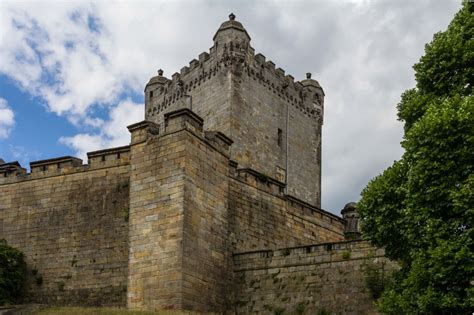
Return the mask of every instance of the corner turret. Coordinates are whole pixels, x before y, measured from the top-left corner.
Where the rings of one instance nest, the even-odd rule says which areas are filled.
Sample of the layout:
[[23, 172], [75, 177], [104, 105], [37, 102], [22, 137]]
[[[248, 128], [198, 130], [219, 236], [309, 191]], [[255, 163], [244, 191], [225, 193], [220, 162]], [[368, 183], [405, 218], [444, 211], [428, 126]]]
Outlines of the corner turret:
[[145, 109], [149, 108], [151, 103], [152, 103], [153, 98], [162, 93], [164, 89], [165, 84], [170, 81], [169, 79], [163, 76], [163, 71], [164, 70], [160, 69], [157, 71], [158, 75], [153, 77], [152, 77], [146, 85], [144, 92], [145, 96]]
[[304, 101], [311, 103], [313, 109], [316, 111], [317, 115], [321, 120], [321, 124], [323, 123], [324, 103], [324, 97], [325, 95], [323, 90], [318, 81], [311, 78], [311, 73], [307, 72], [305, 80], [300, 81], [303, 87], [303, 97]]
[[235, 16], [232, 12], [229, 16], [229, 20], [222, 23], [213, 38], [214, 44], [214, 48], [218, 55], [224, 55], [230, 53], [243, 53], [247, 52], [250, 45], [250, 37], [246, 30], [241, 23], [235, 20]]
[[241, 23], [235, 20], [235, 16], [232, 12], [229, 16], [229, 20], [222, 23], [213, 38], [214, 43], [219, 40], [231, 37], [238, 37], [244, 39], [249, 43], [251, 39], [249, 35], [246, 30]]
[[347, 221], [345, 226], [344, 233], [345, 238], [349, 240], [355, 240], [361, 238], [361, 234], [359, 226], [359, 215], [356, 206], [356, 202], [350, 202], [345, 205], [341, 212], [342, 217]]

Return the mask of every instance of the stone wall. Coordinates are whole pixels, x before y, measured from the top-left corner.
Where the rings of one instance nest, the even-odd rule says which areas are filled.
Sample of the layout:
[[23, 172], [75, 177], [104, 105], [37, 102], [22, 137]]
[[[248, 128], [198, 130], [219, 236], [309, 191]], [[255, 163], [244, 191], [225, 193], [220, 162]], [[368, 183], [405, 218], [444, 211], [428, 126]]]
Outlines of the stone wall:
[[93, 152], [96, 159], [84, 167], [81, 160], [67, 157], [35, 162], [31, 163], [32, 174], [12, 175], [0, 179], [0, 238], [5, 238], [9, 244], [21, 250], [25, 255], [28, 271], [28, 298], [35, 302], [57, 304], [80, 305], [105, 305], [124, 306], [126, 301], [126, 286], [128, 262], [128, 243], [129, 174], [128, 147], [112, 150]]
[[235, 164], [230, 181], [229, 208], [231, 215], [232, 239], [234, 252], [267, 249], [274, 249], [283, 247], [305, 245], [320, 243], [340, 241], [344, 240], [344, 227], [345, 221], [339, 217], [284, 194], [284, 184], [255, 171], [248, 169], [237, 169]]
[[372, 297], [365, 284], [364, 270], [368, 268], [377, 268], [385, 279], [396, 266], [385, 258], [383, 250], [374, 248], [365, 242], [357, 241], [351, 241], [272, 250], [266, 250], [234, 254], [234, 272], [236, 284], [236, 293], [233, 311], [239, 314], [257, 313], [262, 314], [317, 314], [325, 311], [331, 314], [377, 314]]
[[182, 284], [182, 252], [184, 180], [185, 139], [183, 133], [177, 133], [162, 137], [152, 135], [153, 124], [143, 122], [128, 127], [132, 134], [131, 149], [131, 156], [132, 168], [130, 180], [129, 259], [127, 306], [134, 309], [179, 308], [182, 304], [181, 288]]
[[130, 250], [128, 306], [135, 309], [174, 309], [200, 311], [223, 311], [227, 305], [229, 284], [226, 280], [231, 278], [231, 258], [228, 243], [229, 220], [228, 215], [228, 172], [230, 139], [217, 132], [203, 132], [201, 118], [187, 109], [166, 113], [163, 134], [155, 133], [160, 129], [154, 123], [144, 122], [128, 127], [132, 133], [131, 156], [132, 165], [130, 203]]

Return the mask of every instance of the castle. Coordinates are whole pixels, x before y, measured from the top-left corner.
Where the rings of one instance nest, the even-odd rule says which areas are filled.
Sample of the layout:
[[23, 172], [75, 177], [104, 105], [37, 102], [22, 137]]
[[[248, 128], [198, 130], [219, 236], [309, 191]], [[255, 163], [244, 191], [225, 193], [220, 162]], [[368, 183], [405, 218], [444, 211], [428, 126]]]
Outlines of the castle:
[[342, 218], [321, 209], [321, 130], [323, 122], [324, 91], [309, 73], [303, 81], [297, 81], [251, 47], [249, 34], [232, 13], [213, 36], [214, 46], [167, 79], [161, 70], [145, 86], [145, 120], [127, 127], [131, 134], [130, 145], [88, 153], [88, 163], [70, 156], [32, 162], [30, 174], [16, 161], [0, 164], [0, 236], [25, 253], [28, 269], [27, 296], [31, 301], [67, 305], [107, 305], [149, 310], [168, 309], [222, 313], [314, 314], [325, 311], [343, 314], [368, 314], [376, 312], [363, 280], [364, 264], [371, 261], [384, 270], [391, 264], [383, 258], [383, 252], [358, 239], [357, 214], [353, 203], [345, 206]]

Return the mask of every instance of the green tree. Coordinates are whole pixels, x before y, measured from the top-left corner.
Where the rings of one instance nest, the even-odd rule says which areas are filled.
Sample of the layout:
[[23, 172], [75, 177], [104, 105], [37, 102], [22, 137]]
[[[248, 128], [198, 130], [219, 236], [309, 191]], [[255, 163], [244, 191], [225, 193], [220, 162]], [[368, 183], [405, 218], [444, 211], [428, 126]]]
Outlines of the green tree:
[[388, 257], [399, 262], [402, 269], [394, 274], [395, 279], [377, 302], [381, 312], [388, 314], [471, 314], [474, 309], [474, 257], [473, 253], [474, 191], [474, 102], [473, 93], [474, 67], [474, 20], [473, 16], [474, 2], [465, 2], [450, 24], [445, 32], [435, 34], [433, 41], [425, 46], [425, 54], [414, 67], [416, 74], [417, 87], [403, 93], [398, 108], [398, 116], [405, 124], [405, 132], [402, 144], [405, 152], [401, 159], [371, 181], [363, 191], [358, 206], [362, 221], [362, 230], [365, 237], [375, 245], [384, 247]]
[[17, 301], [21, 293], [26, 273], [26, 266], [23, 253], [16, 249], [8, 245], [4, 239], [0, 239], [0, 305], [11, 304]]

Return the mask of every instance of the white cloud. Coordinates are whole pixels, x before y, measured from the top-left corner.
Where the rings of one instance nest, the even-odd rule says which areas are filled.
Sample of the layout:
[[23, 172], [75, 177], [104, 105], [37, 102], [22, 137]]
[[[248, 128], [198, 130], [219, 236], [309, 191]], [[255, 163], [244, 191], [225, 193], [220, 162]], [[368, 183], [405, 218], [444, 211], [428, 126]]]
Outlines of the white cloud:
[[5, 99], [1, 98], [0, 99], [0, 139], [4, 139], [8, 138], [13, 127], [15, 123], [15, 117], [13, 112], [9, 106], [8, 107], [8, 103]]
[[129, 144], [130, 140], [130, 134], [125, 126], [127, 126], [140, 121], [144, 119], [144, 106], [133, 102], [128, 99], [123, 101], [122, 101], [110, 111], [109, 119], [101, 124], [101, 132], [95, 133], [82, 133], [69, 137], [62, 137], [59, 139], [60, 143], [68, 146], [75, 150], [77, 156], [86, 161], [87, 159], [87, 152], [108, 148], [120, 146]]
[[[311, 72], [324, 88], [326, 95], [323, 137], [323, 207], [336, 212], [348, 201], [356, 200], [365, 183], [401, 156], [400, 144], [403, 126], [396, 120], [395, 109], [401, 93], [414, 85], [412, 66], [423, 53], [424, 44], [430, 41], [434, 33], [444, 29], [460, 6], [459, 1], [420, 0], [416, 1], [363, 1], [350, 2], [330, 1], [299, 1], [219, 2], [211, 1], [107, 2], [14, 2], [2, 1], [0, 8], [0, 72], [12, 78], [28, 93], [44, 99], [49, 110], [65, 117], [72, 123], [83, 128], [76, 136], [62, 138], [60, 142], [74, 148], [82, 158], [88, 151], [127, 143], [129, 135], [124, 126], [144, 118], [140, 104], [124, 103], [124, 92], [141, 93], [146, 82], [160, 67], [169, 76], [212, 45], [212, 37], [221, 22], [233, 11], [249, 32], [254, 47], [298, 79], [302, 79], [305, 72]], [[106, 121], [95, 114], [98, 108], [110, 112]], [[136, 119], [124, 119], [132, 116], [127, 110], [135, 113]]]

